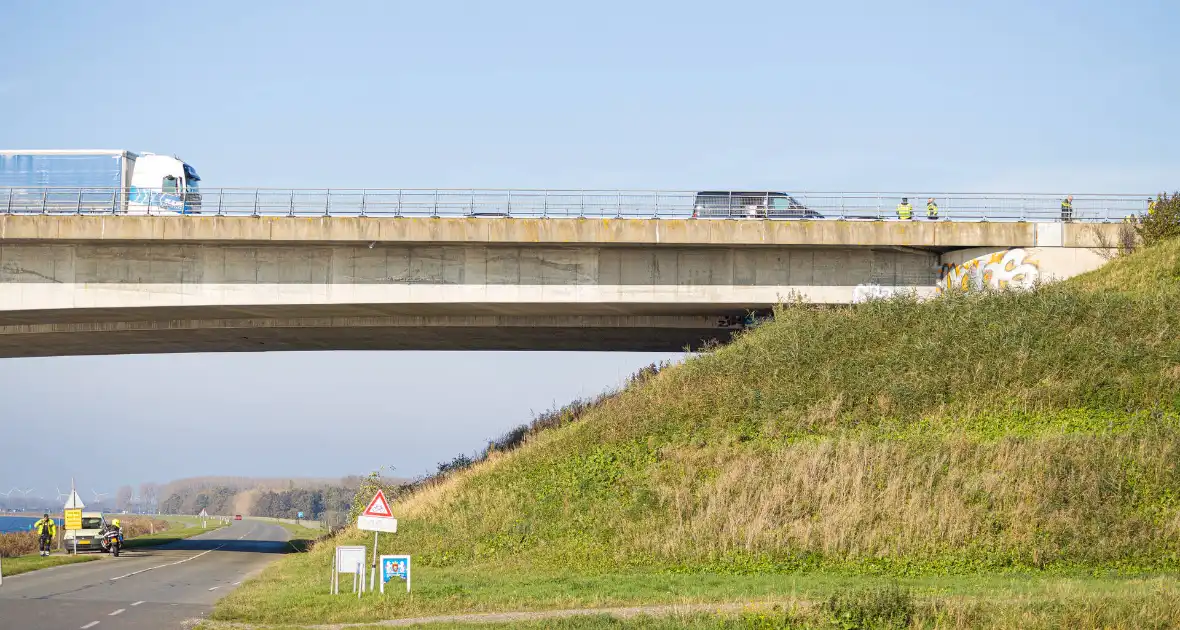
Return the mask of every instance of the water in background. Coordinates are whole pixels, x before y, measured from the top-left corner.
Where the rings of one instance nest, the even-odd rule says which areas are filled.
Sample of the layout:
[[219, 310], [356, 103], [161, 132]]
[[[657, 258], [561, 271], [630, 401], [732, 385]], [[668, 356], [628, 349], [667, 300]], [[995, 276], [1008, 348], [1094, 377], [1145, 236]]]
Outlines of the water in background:
[[[0, 516], [0, 533], [4, 533], [25, 531], [29, 531], [33, 525], [41, 518], [39, 517], [17, 516]], [[64, 526], [63, 519], [59, 518], [53, 518], [59, 528]]]

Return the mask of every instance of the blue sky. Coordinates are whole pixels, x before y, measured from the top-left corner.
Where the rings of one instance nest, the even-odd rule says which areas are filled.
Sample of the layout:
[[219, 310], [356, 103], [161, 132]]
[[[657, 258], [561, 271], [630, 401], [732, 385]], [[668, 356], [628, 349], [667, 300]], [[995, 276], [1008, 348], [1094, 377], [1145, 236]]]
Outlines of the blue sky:
[[[1167, 39], [1180, 23], [1180, 5], [1160, 2], [732, 2], [395, 2], [61, 2], [7, 3], [0, 9], [0, 133], [5, 148], [117, 148], [178, 154], [199, 169], [206, 187], [504, 187], [1082, 192], [1150, 192], [1178, 185], [1177, 57]], [[200, 474], [343, 474], [390, 464], [413, 474], [526, 418], [531, 410], [599, 389], [659, 355], [322, 353], [316, 354], [81, 358], [0, 361], [0, 395], [11, 427], [0, 458], [0, 486], [40, 484], [36, 466], [61, 464], [61, 451], [101, 447], [110, 483]], [[103, 419], [152, 428], [182, 421], [202, 429], [131, 431], [114, 443], [42, 439], [43, 423], [70, 434]], [[358, 431], [322, 431], [317, 427], [336, 414], [355, 422]], [[464, 398], [443, 379], [462, 380]]]

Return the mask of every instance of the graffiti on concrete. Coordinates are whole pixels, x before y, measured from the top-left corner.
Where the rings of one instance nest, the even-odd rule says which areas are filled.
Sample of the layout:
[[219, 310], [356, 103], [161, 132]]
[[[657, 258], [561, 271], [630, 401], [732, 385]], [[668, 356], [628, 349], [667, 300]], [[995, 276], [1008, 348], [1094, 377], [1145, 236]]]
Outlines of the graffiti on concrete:
[[942, 264], [937, 287], [939, 293], [949, 290], [957, 290], [966, 291], [973, 290], [1019, 288], [1032, 288], [1040, 277], [1038, 262], [1029, 259], [1027, 251], [1018, 247], [968, 260], [961, 264]]
[[861, 284], [855, 286], [853, 292], [853, 303], [861, 303], [875, 299], [887, 299], [893, 297], [897, 290], [893, 287], [886, 287], [876, 284]]

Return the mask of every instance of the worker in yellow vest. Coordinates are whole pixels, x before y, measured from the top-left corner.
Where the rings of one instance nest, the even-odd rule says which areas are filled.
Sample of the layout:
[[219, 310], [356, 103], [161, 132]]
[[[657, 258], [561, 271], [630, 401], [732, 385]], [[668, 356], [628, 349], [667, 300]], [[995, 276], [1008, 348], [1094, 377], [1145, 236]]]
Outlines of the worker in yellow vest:
[[1069, 195], [1061, 202], [1061, 220], [1064, 222], [1068, 222], [1072, 221], [1073, 215], [1073, 208], [1072, 204], [1073, 196]]
[[901, 203], [899, 203], [896, 210], [898, 218], [902, 220], [911, 220], [913, 216], [913, 211], [912, 207], [909, 203], [907, 198], [902, 198]]
[[56, 534], [56, 525], [46, 512], [43, 518], [35, 523], [34, 528], [39, 541], [39, 550], [41, 556], [49, 556], [53, 539]]
[[934, 198], [929, 198], [927, 204], [927, 220], [938, 220], [938, 207], [936, 203]]
[[1157, 203], [1155, 199], [1149, 198], [1147, 207], [1149, 216], [1154, 215], [1155, 213]]

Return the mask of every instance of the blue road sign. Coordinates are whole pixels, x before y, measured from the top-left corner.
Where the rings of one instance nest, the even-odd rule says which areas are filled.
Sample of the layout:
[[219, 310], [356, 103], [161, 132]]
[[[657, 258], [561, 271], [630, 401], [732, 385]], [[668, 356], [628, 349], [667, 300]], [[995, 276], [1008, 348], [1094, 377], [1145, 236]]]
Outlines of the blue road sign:
[[299, 519], [303, 519], [304, 517], [304, 512], [300, 511], [299, 510], [297, 517]]
[[411, 557], [407, 555], [383, 555], [381, 558], [381, 592], [384, 592], [385, 583], [394, 578], [406, 579], [407, 592], [410, 592], [410, 563]]

